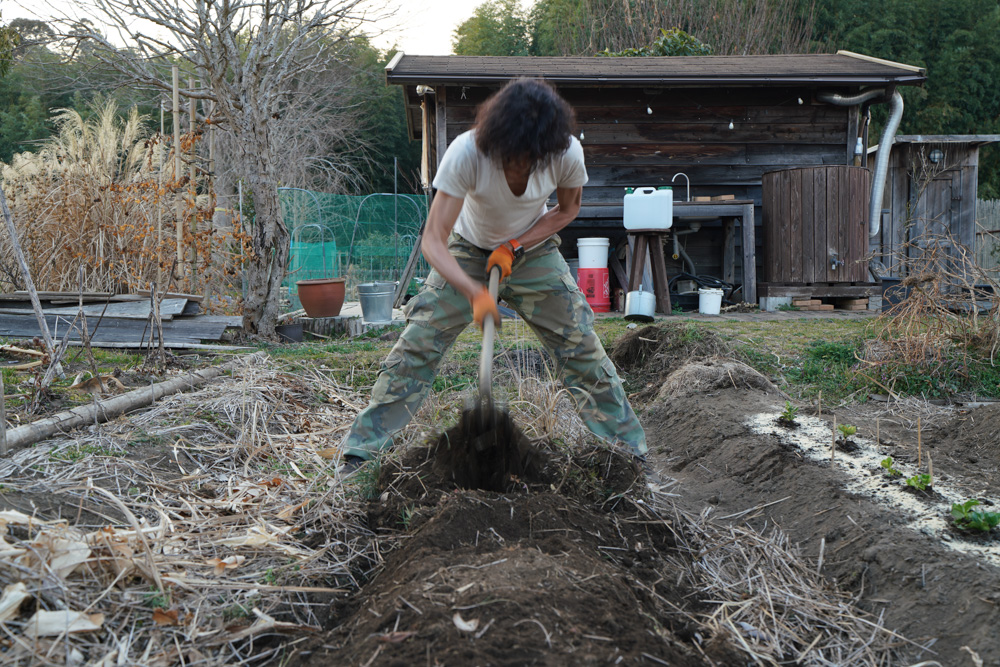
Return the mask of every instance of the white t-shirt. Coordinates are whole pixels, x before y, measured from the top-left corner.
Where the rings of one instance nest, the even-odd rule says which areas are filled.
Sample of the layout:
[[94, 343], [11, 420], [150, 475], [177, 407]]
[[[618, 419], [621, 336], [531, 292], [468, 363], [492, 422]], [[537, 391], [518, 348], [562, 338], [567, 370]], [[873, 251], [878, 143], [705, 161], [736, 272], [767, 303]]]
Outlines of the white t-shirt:
[[547, 166], [538, 168], [531, 173], [524, 193], [517, 197], [511, 192], [502, 168], [497, 162], [481, 154], [475, 143], [475, 130], [470, 130], [458, 136], [447, 149], [433, 182], [435, 188], [455, 197], [464, 199], [464, 203], [453, 230], [478, 247], [487, 250], [492, 250], [527, 231], [547, 210], [545, 203], [555, 188], [579, 188], [588, 181], [582, 146], [576, 137], [571, 137], [570, 146], [561, 154], [553, 157]]

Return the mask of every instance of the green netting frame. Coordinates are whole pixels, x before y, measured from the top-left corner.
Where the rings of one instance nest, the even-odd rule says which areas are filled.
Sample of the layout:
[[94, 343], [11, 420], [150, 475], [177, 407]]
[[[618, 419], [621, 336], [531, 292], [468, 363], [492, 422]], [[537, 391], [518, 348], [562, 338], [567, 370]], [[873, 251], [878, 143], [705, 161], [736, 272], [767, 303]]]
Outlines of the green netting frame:
[[[299, 305], [295, 290], [295, 281], [311, 278], [347, 277], [348, 298], [353, 298], [357, 284], [375, 281], [397, 281], [407, 262], [427, 214], [428, 198], [423, 195], [380, 193], [362, 196], [338, 195], [292, 188], [279, 188], [284, 221], [291, 234], [289, 263], [285, 281], [294, 309]], [[422, 281], [429, 269], [422, 257], [414, 275]]]

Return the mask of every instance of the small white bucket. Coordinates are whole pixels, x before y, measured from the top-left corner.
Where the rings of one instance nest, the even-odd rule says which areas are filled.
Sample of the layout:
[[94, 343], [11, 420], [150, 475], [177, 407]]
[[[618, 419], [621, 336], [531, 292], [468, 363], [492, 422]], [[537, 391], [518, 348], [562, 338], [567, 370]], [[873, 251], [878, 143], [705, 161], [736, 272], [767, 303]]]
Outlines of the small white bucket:
[[639, 291], [631, 291], [626, 295], [625, 312], [624, 320], [635, 321], [649, 322], [653, 320], [653, 315], [655, 311], [655, 296], [653, 292]]
[[702, 288], [698, 290], [699, 294], [699, 313], [709, 315], [720, 315], [723, 290], [715, 288]]
[[608, 262], [609, 238], [580, 238], [578, 242], [579, 269], [602, 269], [607, 268]]

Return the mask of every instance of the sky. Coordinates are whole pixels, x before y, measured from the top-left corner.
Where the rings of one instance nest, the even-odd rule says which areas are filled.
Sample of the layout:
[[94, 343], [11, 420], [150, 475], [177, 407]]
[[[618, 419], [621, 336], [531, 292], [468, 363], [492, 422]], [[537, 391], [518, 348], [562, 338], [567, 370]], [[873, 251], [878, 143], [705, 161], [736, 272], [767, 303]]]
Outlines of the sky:
[[[375, 31], [382, 34], [373, 34], [372, 44], [383, 49], [395, 45], [410, 55], [451, 55], [453, 31], [463, 22], [472, 16], [475, 10], [484, 0], [395, 0], [401, 8], [390, 21], [376, 26]], [[4, 0], [1, 4], [3, 22], [7, 23], [14, 18], [43, 16], [52, 5], [61, 9], [74, 6], [72, 0], [50, 0], [39, 5], [29, 0]], [[522, 7], [530, 7], [534, 0], [519, 0]]]
[[[393, 41], [406, 53], [413, 55], [446, 55], [451, 54], [453, 31], [463, 22], [472, 16], [475, 10], [484, 0], [401, 0], [403, 7], [395, 18], [399, 27], [372, 41], [379, 47], [384, 48], [392, 45]], [[529, 5], [532, 3], [522, 1], [521, 5]]]

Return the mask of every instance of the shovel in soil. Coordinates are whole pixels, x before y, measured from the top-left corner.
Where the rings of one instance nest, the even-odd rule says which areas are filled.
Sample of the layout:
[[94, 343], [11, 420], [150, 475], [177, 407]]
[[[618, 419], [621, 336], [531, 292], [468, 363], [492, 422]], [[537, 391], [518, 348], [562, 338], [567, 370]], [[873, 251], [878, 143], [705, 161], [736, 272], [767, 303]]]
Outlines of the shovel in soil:
[[[503, 491], [513, 476], [520, 477], [535, 469], [537, 456], [526, 438], [506, 410], [498, 410], [493, 399], [492, 384], [493, 350], [497, 323], [490, 316], [483, 320], [483, 340], [480, 358], [478, 395], [473, 406], [464, 410], [459, 424], [441, 437], [438, 444], [438, 463], [448, 468], [456, 482], [463, 487]], [[494, 267], [489, 276], [489, 293], [496, 301], [500, 276], [500, 267]]]
[[[466, 434], [468, 443], [481, 453], [492, 448], [505, 449], [515, 444], [518, 438], [512, 437], [512, 431], [518, 431], [510, 417], [508, 412], [497, 410], [493, 397], [492, 382], [493, 354], [497, 323], [490, 316], [483, 319], [483, 339], [480, 357], [478, 380], [478, 400], [467, 420], [463, 419], [467, 429]], [[495, 303], [498, 296], [498, 290], [501, 270], [494, 266], [490, 273], [488, 290]]]

